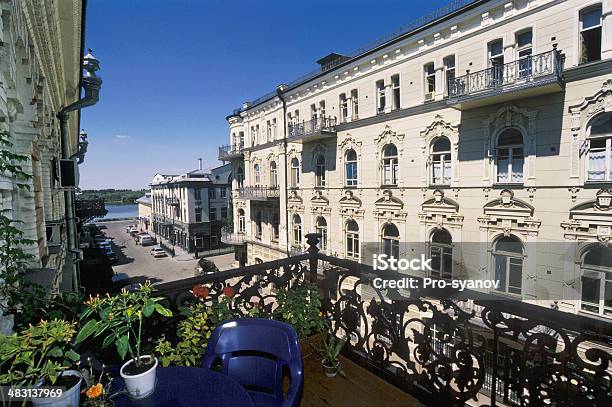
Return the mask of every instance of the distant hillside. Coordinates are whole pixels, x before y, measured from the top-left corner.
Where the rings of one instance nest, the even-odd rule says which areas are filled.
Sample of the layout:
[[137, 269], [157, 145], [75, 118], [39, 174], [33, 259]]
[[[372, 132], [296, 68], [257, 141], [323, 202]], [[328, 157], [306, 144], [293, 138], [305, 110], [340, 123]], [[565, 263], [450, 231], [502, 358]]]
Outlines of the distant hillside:
[[77, 199], [87, 200], [90, 199], [103, 199], [105, 204], [108, 205], [134, 204], [136, 199], [142, 197], [145, 193], [150, 191], [145, 189], [141, 190], [113, 189], [103, 189], [99, 190], [81, 190], [81, 193], [77, 194]]

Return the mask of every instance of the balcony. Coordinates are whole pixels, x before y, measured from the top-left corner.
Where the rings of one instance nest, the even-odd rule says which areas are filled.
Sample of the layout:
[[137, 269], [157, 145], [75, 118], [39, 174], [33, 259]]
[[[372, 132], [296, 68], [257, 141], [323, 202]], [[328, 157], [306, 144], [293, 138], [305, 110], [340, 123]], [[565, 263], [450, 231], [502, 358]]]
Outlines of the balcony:
[[225, 244], [232, 245], [241, 245], [247, 242], [245, 233], [241, 232], [232, 232], [234, 231], [229, 229], [223, 228], [221, 231], [221, 242]]
[[280, 191], [278, 187], [258, 186], [246, 186], [238, 189], [238, 196], [240, 199], [257, 200], [265, 201], [271, 198], [280, 198]]
[[231, 145], [226, 145], [219, 147], [218, 159], [221, 161], [228, 161], [234, 159], [241, 158], [243, 153], [243, 145], [233, 145], [229, 144]]
[[288, 123], [288, 142], [305, 143], [336, 136], [336, 126], [337, 122], [335, 117], [318, 117], [320, 118], [315, 118], [309, 121], [298, 123]]
[[[328, 383], [320, 373], [320, 367], [303, 355], [306, 368], [311, 373], [305, 377], [302, 405], [417, 405], [421, 403], [428, 405], [524, 405], [527, 400], [529, 405], [608, 405], [612, 402], [610, 364], [612, 357], [612, 322], [581, 315], [575, 315], [520, 301], [472, 291], [412, 289], [408, 292], [394, 290], [382, 291], [372, 282], [375, 277], [391, 280], [406, 276], [394, 272], [373, 270], [370, 266], [321, 254], [317, 249], [318, 237], [309, 233], [307, 253], [243, 268], [161, 284], [157, 287], [175, 309], [194, 299], [190, 291], [197, 283], [207, 287], [205, 303], [212, 304], [222, 301], [225, 286], [230, 285], [235, 293], [232, 304], [245, 317], [256, 305], [262, 310], [274, 310], [278, 288], [291, 288], [307, 282], [318, 284], [322, 305], [321, 311], [327, 318], [335, 335], [351, 337], [343, 351], [344, 356], [358, 364], [344, 360], [347, 376]], [[421, 288], [422, 278], [413, 277]]]
[[447, 105], [463, 110], [470, 109], [492, 104], [523, 98], [547, 94], [560, 91], [563, 87], [562, 73], [563, 67], [563, 55], [555, 48], [550, 51], [535, 55], [526, 57], [519, 60], [471, 73], [449, 80]]

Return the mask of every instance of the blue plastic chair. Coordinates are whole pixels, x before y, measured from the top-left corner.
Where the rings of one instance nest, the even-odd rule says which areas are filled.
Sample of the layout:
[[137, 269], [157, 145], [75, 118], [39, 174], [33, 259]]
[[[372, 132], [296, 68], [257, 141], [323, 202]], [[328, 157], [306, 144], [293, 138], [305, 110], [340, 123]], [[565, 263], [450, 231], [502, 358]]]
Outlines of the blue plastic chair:
[[[220, 366], [221, 372], [235, 379], [246, 389], [257, 406], [293, 407], [298, 406], [302, 395], [304, 370], [300, 346], [297, 334], [292, 326], [279, 321], [257, 318], [242, 318], [225, 322], [217, 326], [209, 340], [202, 363], [203, 368], [212, 369], [216, 366]], [[283, 395], [283, 377], [288, 368], [290, 386], [286, 395]]]

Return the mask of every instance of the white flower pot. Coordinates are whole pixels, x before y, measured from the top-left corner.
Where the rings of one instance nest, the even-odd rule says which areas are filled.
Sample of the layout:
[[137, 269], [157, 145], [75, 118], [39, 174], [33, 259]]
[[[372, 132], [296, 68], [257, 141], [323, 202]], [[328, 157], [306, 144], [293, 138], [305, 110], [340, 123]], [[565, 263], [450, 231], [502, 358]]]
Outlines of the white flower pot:
[[[131, 359], [123, 365], [120, 370], [120, 374], [123, 379], [129, 394], [132, 398], [141, 399], [147, 397], [154, 392], [156, 380], [156, 369], [158, 365], [158, 361], [154, 356], [154, 365], [148, 370], [137, 375], [127, 375], [124, 371], [127, 366], [133, 363]], [[140, 356], [141, 361], [143, 359], [151, 358], [152, 356]]]
[[73, 370], [67, 370], [62, 373], [62, 375], [77, 376], [81, 379], [73, 387], [64, 391], [60, 397], [52, 398], [32, 398], [32, 404], [36, 407], [78, 407], [80, 402], [80, 390], [82, 379], [80, 372]]
[[332, 378], [330, 377], [335, 377], [337, 374], [339, 369], [339, 365], [340, 365], [338, 360], [336, 360], [334, 365], [327, 365], [323, 359], [322, 362], [322, 366], [324, 367], [325, 373], [326, 376]]

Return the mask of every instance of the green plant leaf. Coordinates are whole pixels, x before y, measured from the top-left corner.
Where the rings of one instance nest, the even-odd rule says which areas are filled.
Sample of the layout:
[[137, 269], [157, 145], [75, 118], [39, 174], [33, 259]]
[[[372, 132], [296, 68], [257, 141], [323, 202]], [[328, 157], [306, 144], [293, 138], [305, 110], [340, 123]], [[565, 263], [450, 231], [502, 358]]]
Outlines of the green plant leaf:
[[98, 326], [99, 322], [94, 320], [90, 320], [83, 326], [77, 335], [76, 340], [76, 344], [80, 343], [86, 339], [95, 332], [98, 328]]
[[158, 303], [157, 302], [154, 306], [157, 313], [158, 313], [163, 316], [167, 317], [171, 317], [172, 315], [172, 311], [166, 308], [160, 304]]
[[119, 355], [122, 359], [124, 359], [128, 351], [129, 347], [129, 339], [128, 335], [124, 335], [119, 338], [116, 343], [117, 350]]
[[80, 355], [76, 352], [74, 350], [70, 349], [65, 355], [67, 358], [73, 362], [77, 362], [80, 358]]

